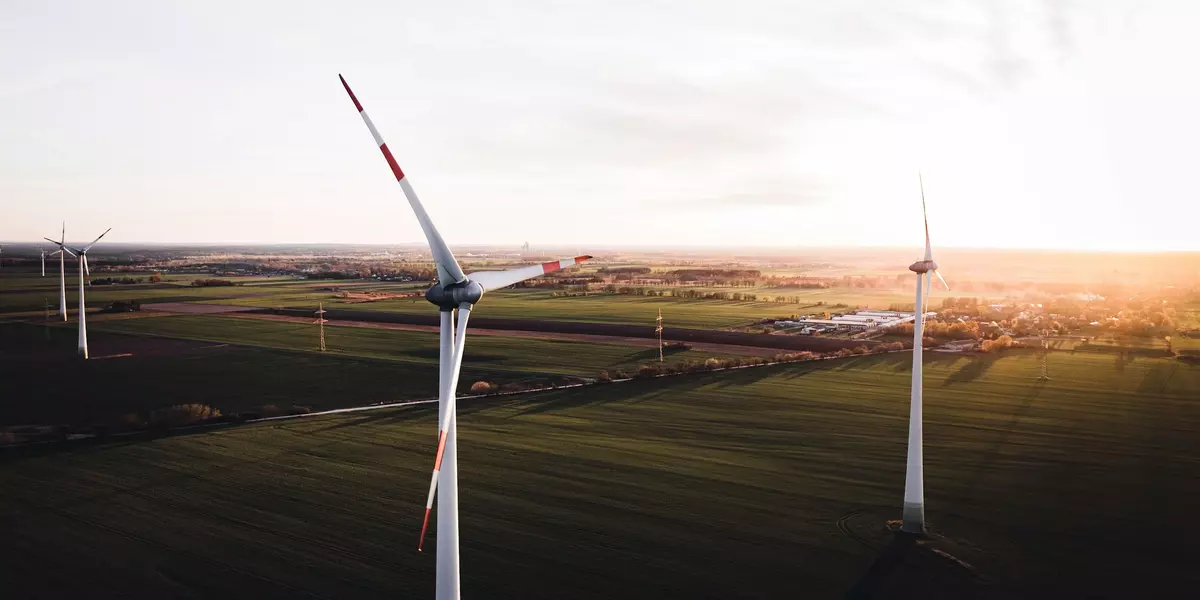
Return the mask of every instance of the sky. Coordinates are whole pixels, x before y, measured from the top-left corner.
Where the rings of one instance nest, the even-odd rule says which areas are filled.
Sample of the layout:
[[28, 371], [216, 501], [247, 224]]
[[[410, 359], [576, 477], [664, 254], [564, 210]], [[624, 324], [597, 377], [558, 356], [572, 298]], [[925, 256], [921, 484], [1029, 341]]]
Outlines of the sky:
[[0, 30], [0, 241], [32, 241], [56, 232], [65, 218], [69, 240], [91, 239], [110, 226], [109, 240], [122, 242], [411, 243], [423, 238], [404, 198], [336, 76], [344, 73], [447, 241], [454, 244], [797, 246], [913, 246], [923, 244], [917, 171], [923, 173], [934, 246], [1132, 251], [1200, 250], [1200, 179], [1194, 175], [1200, 154], [1200, 79], [1193, 61], [1200, 53], [1200, 4], [1159, 0], [1114, 2], [1098, 0], [896, 2], [892, 1], [460, 2], [39, 2], [8, 2]]

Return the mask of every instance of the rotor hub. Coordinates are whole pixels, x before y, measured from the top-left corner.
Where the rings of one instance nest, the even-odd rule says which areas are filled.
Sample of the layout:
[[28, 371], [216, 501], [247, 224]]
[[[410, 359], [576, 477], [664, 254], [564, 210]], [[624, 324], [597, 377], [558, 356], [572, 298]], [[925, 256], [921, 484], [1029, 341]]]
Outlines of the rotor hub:
[[442, 310], [452, 310], [458, 308], [462, 303], [474, 304], [480, 300], [484, 292], [483, 287], [478, 283], [469, 280], [461, 283], [446, 285], [439, 283], [433, 285], [426, 291], [425, 296], [428, 301], [437, 306]]

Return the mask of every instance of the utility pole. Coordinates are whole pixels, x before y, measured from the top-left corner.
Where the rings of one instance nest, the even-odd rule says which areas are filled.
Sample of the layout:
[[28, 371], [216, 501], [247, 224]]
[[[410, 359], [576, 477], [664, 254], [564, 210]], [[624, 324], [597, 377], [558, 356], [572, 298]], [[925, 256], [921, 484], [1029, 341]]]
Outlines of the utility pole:
[[323, 303], [319, 303], [319, 309], [314, 313], [317, 317], [316, 321], [314, 321], [319, 327], [319, 349], [322, 353], [326, 351], [326, 346], [324, 332], [324, 324], [328, 321], [322, 316], [327, 312], [323, 310]]
[[656, 320], [657, 325], [656, 328], [656, 333], [658, 338], [658, 342], [660, 357], [660, 362], [664, 362], [663, 347], [662, 334], [663, 330], [662, 323], [661, 307], [658, 312], [658, 316]]
[[1040, 381], [1049, 381], [1050, 377], [1048, 375], [1048, 343], [1046, 340], [1042, 340], [1041, 373], [1038, 379]]

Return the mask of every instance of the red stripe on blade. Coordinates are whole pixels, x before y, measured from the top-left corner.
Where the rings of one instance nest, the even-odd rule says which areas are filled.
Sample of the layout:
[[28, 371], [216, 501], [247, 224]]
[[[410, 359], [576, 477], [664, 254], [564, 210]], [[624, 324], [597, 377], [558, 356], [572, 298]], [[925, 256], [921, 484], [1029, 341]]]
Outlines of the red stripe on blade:
[[423, 551], [423, 544], [425, 537], [431, 509], [427, 508], [425, 514], [420, 536], [418, 551]]
[[339, 73], [339, 78], [346, 91], [347, 91], [358, 111], [361, 113], [363, 109], [361, 105], [343, 77]]
[[387, 147], [386, 143], [379, 146], [386, 160], [397, 180], [398, 181], [402, 180], [405, 176]]
[[447, 433], [444, 429], [439, 436], [438, 448], [436, 453], [434, 470], [435, 474], [440, 471], [441, 464], [443, 459], [447, 435]]
[[580, 256], [574, 257], [574, 262], [578, 263], [594, 258], [590, 255], [582, 255], [584, 256]]
[[547, 273], [561, 269], [560, 268], [560, 261], [553, 261], [553, 262], [542, 263], [543, 273]]

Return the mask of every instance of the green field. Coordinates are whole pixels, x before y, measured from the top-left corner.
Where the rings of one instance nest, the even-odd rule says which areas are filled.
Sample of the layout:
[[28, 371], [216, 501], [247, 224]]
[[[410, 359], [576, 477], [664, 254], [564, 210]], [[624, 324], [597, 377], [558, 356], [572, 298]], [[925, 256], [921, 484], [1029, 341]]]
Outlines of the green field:
[[[427, 362], [388, 360], [342, 354], [309, 352], [105, 333], [97, 330], [88, 333], [93, 360], [78, 360], [75, 355], [76, 333], [73, 327], [40, 328], [21, 324], [0, 324], [0, 379], [3, 383], [3, 395], [0, 399], [0, 426], [37, 425], [64, 425], [85, 430], [94, 425], [120, 425], [127, 414], [145, 420], [154, 410], [178, 404], [202, 403], [228, 414], [254, 413], [271, 404], [284, 409], [296, 406], [319, 410], [437, 397], [437, 369]], [[562, 378], [518, 370], [490, 369], [486, 363], [465, 365], [462, 374], [465, 389], [479, 379], [499, 384], [517, 383], [546, 385]]]
[[[464, 365], [492, 370], [501, 370], [594, 377], [604, 370], [625, 369], [636, 370], [638, 364], [659, 358], [657, 348], [645, 348], [627, 345], [536, 339], [486, 335], [471, 336], [468, 332]], [[220, 342], [294, 350], [316, 350], [318, 335], [316, 326], [311, 324], [204, 315], [200, 316], [168, 316], [99, 321], [89, 325], [89, 330], [139, 334]], [[438, 361], [438, 333], [432, 332], [341, 326], [326, 326], [325, 331], [328, 354], [368, 357], [436, 365]], [[684, 360], [703, 360], [715, 355], [697, 350], [671, 351], [666, 358], [672, 363]], [[429, 370], [436, 376], [436, 366]]]
[[[551, 598], [679, 598], [839, 597], [862, 582], [880, 551], [844, 533], [860, 522], [860, 532], [880, 531], [885, 520], [898, 517], [903, 478], [909, 357], [898, 354], [678, 377], [465, 403], [459, 420], [463, 595], [472, 597]], [[0, 580], [13, 598], [132, 595], [136, 597], [431, 597], [435, 553], [414, 551], [434, 445], [434, 407], [424, 406], [190, 433], [147, 442], [11, 454], [0, 471], [6, 540], [0, 551]], [[1036, 384], [1037, 354], [930, 357], [926, 370], [926, 489], [930, 527], [958, 545], [982, 577], [969, 589], [906, 589], [913, 597], [1176, 597], [1200, 582], [1195, 566], [1195, 499], [1200, 496], [1200, 368], [1169, 359], [1054, 352], [1054, 380]], [[941, 585], [917, 577], [911, 585]]]
[[[670, 297], [655, 297], [612, 295], [598, 295], [574, 297], [552, 297], [550, 292], [541, 290], [505, 290], [488, 294], [477, 306], [478, 314], [492, 317], [515, 318], [536, 318], [544, 320], [653, 325], [661, 308], [665, 326], [698, 329], [722, 329], [750, 324], [765, 318], [782, 318], [795, 314], [812, 314], [829, 309], [829, 305], [840, 303], [869, 305], [876, 308], [886, 308], [899, 297], [894, 293], [867, 294], [841, 289], [826, 290], [790, 290], [787, 295], [797, 295], [805, 299], [803, 304], [689, 299]], [[427, 303], [419, 300], [391, 300], [345, 306], [357, 310], [374, 310], [406, 313], [428, 311]], [[246, 302], [260, 305], [251, 298]], [[824, 302], [826, 306], [817, 306], [816, 302]]]
[[[581, 297], [552, 297], [550, 290], [512, 289], [489, 293], [478, 309], [488, 316], [506, 318], [536, 318], [546, 320], [630, 324], [652, 324], [661, 308], [666, 326], [697, 329], [723, 329], [748, 325], [764, 318], [781, 318], [797, 314], [816, 314], [838, 304], [885, 309], [893, 304], [911, 302], [911, 294], [898, 290], [847, 289], [696, 288], [706, 292], [723, 291], [800, 297], [800, 304], [757, 301], [702, 300], [667, 297], [596, 295]], [[204, 275], [170, 275], [164, 284], [149, 284], [89, 287], [86, 294], [89, 307], [102, 307], [116, 300], [137, 300], [143, 303], [164, 302], [200, 302], [271, 308], [313, 306], [323, 302], [329, 308], [408, 313], [429, 311], [428, 303], [419, 298], [370, 302], [346, 302], [327, 289], [334, 287], [350, 291], [409, 291], [423, 288], [425, 284], [380, 282], [367, 280], [299, 280], [281, 277], [251, 277], [227, 278], [243, 284], [229, 287], [193, 287], [189, 282]], [[0, 277], [0, 312], [41, 310], [47, 301], [58, 307], [58, 277], [17, 276]], [[68, 275], [67, 302], [72, 311], [77, 304], [77, 280]]]
[[[437, 333], [339, 326], [326, 328], [328, 353], [317, 352], [317, 331], [314, 325], [205, 315], [201, 316], [150, 316], [113, 320], [92, 320], [89, 325], [89, 347], [93, 361], [76, 360], [76, 324], [0, 323], [0, 380], [5, 384], [0, 406], [0, 425], [111, 425], [129, 412], [145, 417], [153, 410], [177, 404], [201, 403], [228, 414], [255, 411], [266, 405], [307, 407], [315, 410], [436, 397], [438, 342]], [[464, 395], [476, 381], [534, 386], [562, 383], [565, 377], [595, 378], [601, 371], [636, 370], [639, 364], [658, 361], [657, 349], [623, 345], [478, 335], [469, 336], [459, 390]], [[667, 361], [704, 360], [715, 355], [697, 350], [668, 350]]]

